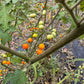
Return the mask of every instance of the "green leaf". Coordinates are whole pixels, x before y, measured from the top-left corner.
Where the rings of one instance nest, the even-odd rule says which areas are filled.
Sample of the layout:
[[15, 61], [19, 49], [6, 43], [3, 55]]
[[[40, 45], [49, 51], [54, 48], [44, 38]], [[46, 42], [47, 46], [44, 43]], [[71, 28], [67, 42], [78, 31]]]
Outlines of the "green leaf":
[[81, 41], [84, 37], [84, 34], [79, 37]]
[[70, 28], [71, 30], [75, 28], [76, 26], [76, 25], [71, 16], [69, 15], [68, 19], [67, 17], [68, 22], [72, 23], [71, 24]]
[[15, 3], [19, 0], [12, 0], [13, 3]]
[[24, 72], [21, 70], [17, 70], [13, 73], [8, 73], [3, 80], [3, 84], [5, 84], [9, 82], [12, 84], [22, 84], [27, 83], [28, 80], [26, 75], [25, 72]]
[[4, 31], [8, 29], [9, 29], [8, 22], [12, 21], [13, 19], [14, 21], [14, 17], [11, 15], [9, 13], [12, 6], [12, 3], [11, 5], [7, 5], [3, 4], [1, 7], [0, 14], [0, 24], [3, 26], [1, 26]]
[[61, 11], [58, 15], [56, 19], [57, 20], [58, 20], [64, 17], [66, 13], [67, 12]]
[[6, 3], [9, 3], [11, 1], [9, 0], [5, 0]]
[[83, 13], [84, 9], [84, 0], [83, 0], [80, 5], [80, 9]]
[[6, 32], [4, 32], [0, 30], [0, 34], [1, 42], [4, 46], [5, 45], [7, 41], [11, 41], [12, 40], [12, 36], [10, 35]]
[[13, 56], [12, 58], [11, 56], [11, 61], [13, 64], [17, 63], [21, 63], [21, 58], [17, 57], [18, 56]]

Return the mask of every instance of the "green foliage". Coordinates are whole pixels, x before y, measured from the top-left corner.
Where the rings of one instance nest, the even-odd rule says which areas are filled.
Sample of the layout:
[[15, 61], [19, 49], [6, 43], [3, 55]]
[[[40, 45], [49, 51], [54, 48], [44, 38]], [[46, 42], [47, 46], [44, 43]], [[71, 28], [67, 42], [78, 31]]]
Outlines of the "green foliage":
[[76, 83], [81, 80], [79, 78], [80, 76], [80, 71], [79, 69], [77, 75], [76, 73], [75, 84], [78, 84]]
[[14, 64], [17, 63], [21, 63], [21, 58], [18, 57], [13, 55], [11, 58], [11, 62]]
[[55, 5], [54, 7], [50, 7], [50, 11], [51, 10], [59, 9], [61, 5], [59, 4]]
[[81, 41], [84, 37], [84, 34], [79, 37]]
[[84, 0], [83, 0], [80, 5], [80, 9], [83, 13], [84, 9]]
[[69, 6], [73, 6], [78, 0], [68, 0], [67, 3]]
[[[13, 3], [15, 3], [19, 0], [12, 0], [12, 4]], [[11, 0], [5, 0], [6, 3], [9, 3]]]
[[27, 83], [27, 78], [25, 72], [24, 72], [21, 70], [17, 70], [13, 73], [10, 73], [6, 75], [3, 81], [3, 84], [5, 84], [9, 82], [12, 84], [23, 84]]
[[71, 23], [70, 29], [72, 30], [73, 29], [77, 26], [76, 25], [71, 16], [69, 15], [67, 19], [67, 21]]
[[1, 7], [0, 15], [0, 19], [1, 29], [5, 31], [8, 29], [9, 29], [9, 25], [8, 24], [9, 22], [14, 20], [14, 17], [11, 15], [9, 13], [12, 6], [12, 4], [8, 5], [3, 4]]
[[60, 11], [56, 19], [57, 20], [59, 20], [63, 18], [66, 14], [66, 12], [65, 11], [61, 11], [61, 13]]
[[0, 31], [0, 38], [2, 39], [1, 42], [4, 46], [5, 45], [7, 41], [11, 41], [12, 40], [12, 36], [7, 33], [9, 32], [5, 32], [5, 33], [2, 31]]

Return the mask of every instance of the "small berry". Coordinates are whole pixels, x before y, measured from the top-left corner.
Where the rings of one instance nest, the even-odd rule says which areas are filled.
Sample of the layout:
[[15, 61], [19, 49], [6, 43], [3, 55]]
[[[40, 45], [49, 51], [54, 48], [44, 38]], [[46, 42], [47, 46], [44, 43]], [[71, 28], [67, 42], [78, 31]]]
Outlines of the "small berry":
[[21, 64], [26, 64], [26, 62], [22, 61]]
[[6, 64], [9, 65], [12, 63], [9, 61], [8, 60]]
[[2, 63], [2, 64], [6, 64], [7, 62], [5, 59]]
[[45, 8], [45, 6], [42, 6], [42, 8]]
[[44, 49], [45, 47], [46, 46], [42, 43], [40, 44], [39, 45], [39, 49]]
[[24, 44], [23, 45], [23, 49], [28, 49], [29, 47], [30, 46], [26, 43]]
[[4, 74], [0, 73], [0, 77], [1, 76]]
[[33, 42], [33, 39], [32, 38], [28, 38], [27, 41], [27, 42], [31, 43], [29, 42]]
[[40, 49], [39, 49], [36, 51], [38, 55], [42, 53], [43, 51]]

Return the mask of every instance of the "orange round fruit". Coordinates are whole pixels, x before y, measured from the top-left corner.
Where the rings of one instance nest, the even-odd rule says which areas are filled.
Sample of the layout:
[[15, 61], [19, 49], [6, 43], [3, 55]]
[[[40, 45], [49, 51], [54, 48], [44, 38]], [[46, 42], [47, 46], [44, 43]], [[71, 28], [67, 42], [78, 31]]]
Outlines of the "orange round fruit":
[[6, 64], [8, 62], [5, 60], [3, 60], [2, 64]]
[[9, 65], [12, 63], [9, 61], [8, 60], [6, 64]]
[[0, 77], [1, 76], [4, 74], [0, 73]]
[[32, 38], [28, 38], [27, 41], [27, 42], [31, 43], [29, 42], [33, 42], [33, 39]]
[[31, 28], [28, 30], [31, 31]]
[[43, 3], [39, 3], [40, 7], [42, 4]]
[[62, 33], [59, 37], [60, 39], [62, 37]]
[[23, 49], [28, 49], [29, 47], [30, 46], [26, 43], [24, 44], [23, 45]]
[[40, 11], [40, 8], [37, 9]]
[[21, 63], [22, 64], [26, 64], [23, 60]]
[[32, 28], [35, 29], [35, 27]]
[[42, 43], [40, 44], [39, 45], [39, 49], [44, 49], [45, 47], [46, 46]]
[[38, 55], [44, 52], [40, 49], [39, 49], [36, 51]]
[[42, 6], [42, 8], [45, 8], [45, 6]]
[[0, 69], [0, 74], [2, 71], [2, 69]]
[[37, 30], [39, 31], [39, 28], [37, 26], [36, 29]]

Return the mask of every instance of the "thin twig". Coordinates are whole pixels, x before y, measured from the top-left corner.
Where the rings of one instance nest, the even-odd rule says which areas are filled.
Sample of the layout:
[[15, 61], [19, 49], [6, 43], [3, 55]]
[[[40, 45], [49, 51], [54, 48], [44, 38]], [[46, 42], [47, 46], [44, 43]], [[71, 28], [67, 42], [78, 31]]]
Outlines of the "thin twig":
[[79, 21], [80, 24], [83, 20], [84, 22], [84, 17]]
[[[46, 22], [46, 18], [47, 12], [44, 17], [44, 25]], [[49, 0], [46, 0], [45, 5], [43, 6], [45, 6], [44, 10], [48, 10], [46, 9], [47, 1]]]
[[[39, 22], [42, 17], [42, 14], [41, 14], [35, 26], [36, 27], [37, 26]], [[49, 0], [46, 0], [45, 4], [44, 5], [46, 9], [47, 1]]]
[[41, 14], [35, 26], [36, 27], [37, 26], [39, 22], [42, 17], [42, 14]]
[[59, 4], [60, 2], [63, 6], [69, 13], [73, 19], [77, 27], [78, 25], [79, 27], [79, 24], [73, 12], [68, 6], [65, 2], [64, 0], [59, 0]]
[[46, 29], [53, 23], [61, 9], [62, 8], [60, 8], [53, 19], [52, 20], [49, 24], [45, 29]]
[[81, 0], [77, 2], [71, 9], [72, 10], [78, 6], [83, 0]]

